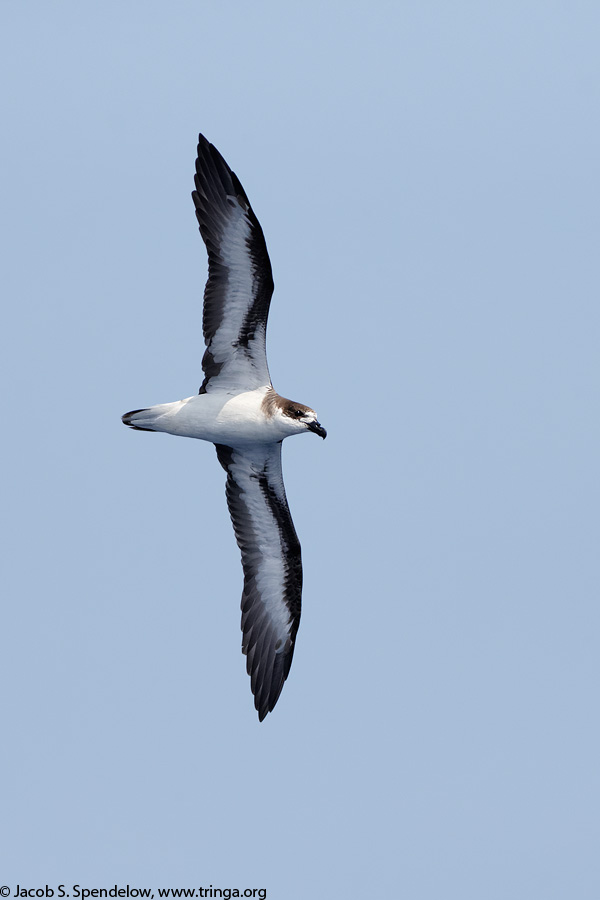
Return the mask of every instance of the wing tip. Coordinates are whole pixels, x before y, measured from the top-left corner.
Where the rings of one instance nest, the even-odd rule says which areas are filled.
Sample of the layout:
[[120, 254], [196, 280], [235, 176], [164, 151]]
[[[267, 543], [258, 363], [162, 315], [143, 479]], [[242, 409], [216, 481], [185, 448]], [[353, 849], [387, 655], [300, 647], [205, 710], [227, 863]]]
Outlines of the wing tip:
[[229, 194], [233, 194], [245, 210], [254, 216], [248, 197], [238, 177], [229, 165], [219, 150], [200, 133], [198, 139], [196, 165], [196, 187], [198, 192], [204, 183], [211, 181], [217, 176], [216, 183]]
[[[279, 699], [290, 670], [294, 651], [294, 642], [288, 650], [276, 655], [272, 664], [264, 675], [259, 684], [252, 688], [255, 708], [258, 714], [259, 722], [263, 721], [269, 713], [273, 711]], [[255, 672], [255, 667], [247, 665], [248, 674], [251, 675], [251, 684], [253, 680], [252, 676]]]

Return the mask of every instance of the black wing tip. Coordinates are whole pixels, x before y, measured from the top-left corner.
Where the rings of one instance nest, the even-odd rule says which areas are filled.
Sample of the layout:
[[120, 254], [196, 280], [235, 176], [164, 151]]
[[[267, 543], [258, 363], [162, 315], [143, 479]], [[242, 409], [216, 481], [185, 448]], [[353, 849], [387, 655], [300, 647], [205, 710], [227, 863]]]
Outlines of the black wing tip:
[[199, 133], [198, 137], [197, 152], [198, 159], [208, 157], [214, 160], [222, 162], [225, 166], [227, 170], [231, 171], [229, 166], [215, 145], [210, 142], [202, 133]]
[[[263, 721], [269, 713], [273, 711], [278, 701], [290, 671], [294, 650], [294, 641], [288, 650], [276, 655], [273, 665], [260, 684], [252, 688], [255, 708], [258, 714], [259, 722]], [[252, 677], [253, 666], [248, 663], [247, 668], [248, 674]]]
[[198, 137], [196, 165], [196, 191], [192, 194], [196, 208], [200, 208], [202, 187], [208, 181], [214, 182], [215, 174], [222, 188], [236, 196], [239, 202], [249, 210], [252, 209], [246, 193], [239, 179], [220, 152], [201, 132]]
[[270, 703], [265, 704], [260, 702], [257, 694], [255, 697], [255, 708], [257, 712], [259, 721], [260, 722], [264, 721], [267, 715], [273, 711], [283, 687], [282, 684], [278, 695], [271, 705]]
[[217, 152], [215, 147], [208, 140], [202, 133], [199, 133], [198, 138], [197, 151], [197, 155], [198, 159], [211, 154], [211, 150]]
[[202, 170], [207, 166], [215, 168], [227, 177], [233, 174], [228, 164], [218, 149], [200, 133], [197, 148], [196, 168], [197, 174], [201, 174]]
[[267, 707], [269, 706], [262, 705], [257, 702], [257, 698], [255, 696], [255, 708], [258, 716], [259, 722], [263, 722], [268, 714], [272, 712], [272, 708]]
[[209, 150], [209, 148], [216, 149], [212, 143], [208, 140], [204, 134], [200, 132], [198, 135], [198, 147], [199, 151]]

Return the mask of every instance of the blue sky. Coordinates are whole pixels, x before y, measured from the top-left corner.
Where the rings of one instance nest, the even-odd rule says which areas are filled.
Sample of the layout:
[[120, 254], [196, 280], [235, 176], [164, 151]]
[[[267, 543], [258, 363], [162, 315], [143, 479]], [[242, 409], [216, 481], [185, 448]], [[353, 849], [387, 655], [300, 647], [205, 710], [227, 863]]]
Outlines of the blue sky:
[[[599, 896], [600, 731], [598, 725], [598, 455], [599, 11], [596, 3], [175, 2], [7, 2], [1, 16], [4, 326], [2, 330], [4, 459], [3, 770], [0, 883], [39, 885], [262, 888], [272, 900], [318, 897], [492, 900]], [[330, 437], [286, 441], [283, 472], [305, 564], [304, 608], [292, 671], [275, 712], [258, 725], [240, 649], [241, 568], [224, 498], [224, 478], [211, 445], [128, 431], [119, 420], [124, 410], [190, 396], [202, 381], [201, 301], [207, 265], [190, 198], [198, 130], [215, 143], [241, 179], [266, 233], [276, 286], [269, 326], [269, 363], [276, 390], [315, 408]]]

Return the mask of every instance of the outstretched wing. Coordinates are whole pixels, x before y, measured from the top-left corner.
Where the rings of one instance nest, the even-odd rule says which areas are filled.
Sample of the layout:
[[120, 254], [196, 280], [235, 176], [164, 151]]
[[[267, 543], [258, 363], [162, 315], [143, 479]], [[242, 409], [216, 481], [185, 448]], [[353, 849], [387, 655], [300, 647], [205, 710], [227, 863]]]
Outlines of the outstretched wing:
[[213, 388], [223, 391], [251, 390], [271, 383], [266, 358], [266, 326], [273, 285], [271, 266], [262, 230], [239, 180], [213, 145], [199, 134], [195, 182], [196, 190], [192, 193], [201, 234], [208, 251], [209, 275], [204, 294], [203, 331], [207, 347], [202, 362], [205, 378], [199, 393], [210, 392]]
[[281, 442], [241, 450], [222, 445], [216, 445], [219, 461], [227, 472], [226, 495], [238, 545], [241, 551], [244, 580], [242, 599], [242, 651], [247, 657], [247, 668], [260, 722], [274, 708], [290, 669], [301, 610], [302, 570], [300, 546], [291, 517], [284, 489], [281, 464]]

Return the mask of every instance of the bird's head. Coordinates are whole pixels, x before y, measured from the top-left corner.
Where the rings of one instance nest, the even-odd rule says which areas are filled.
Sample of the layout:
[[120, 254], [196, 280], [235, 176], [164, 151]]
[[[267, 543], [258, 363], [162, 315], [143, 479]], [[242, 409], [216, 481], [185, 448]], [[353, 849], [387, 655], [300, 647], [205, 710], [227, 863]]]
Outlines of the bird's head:
[[297, 427], [293, 429], [293, 433], [305, 431], [311, 431], [325, 439], [328, 434], [318, 420], [316, 412], [312, 409], [300, 403], [282, 398], [282, 402], [280, 408], [282, 414], [289, 424], [294, 423]]

